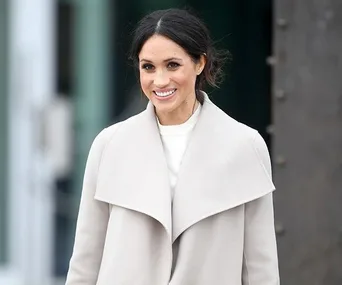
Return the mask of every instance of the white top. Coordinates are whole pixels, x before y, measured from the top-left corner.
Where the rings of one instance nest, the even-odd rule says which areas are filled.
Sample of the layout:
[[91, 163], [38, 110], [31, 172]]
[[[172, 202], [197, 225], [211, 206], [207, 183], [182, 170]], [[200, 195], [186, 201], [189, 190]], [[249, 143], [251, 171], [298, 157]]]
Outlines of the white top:
[[164, 149], [165, 156], [169, 171], [169, 175], [171, 188], [171, 194], [173, 199], [174, 194], [174, 190], [176, 185], [179, 171], [183, 156], [187, 146], [190, 138], [191, 132], [196, 124], [200, 113], [201, 107], [200, 103], [192, 116], [185, 122], [179, 125], [161, 125], [158, 119], [157, 119], [161, 137]]

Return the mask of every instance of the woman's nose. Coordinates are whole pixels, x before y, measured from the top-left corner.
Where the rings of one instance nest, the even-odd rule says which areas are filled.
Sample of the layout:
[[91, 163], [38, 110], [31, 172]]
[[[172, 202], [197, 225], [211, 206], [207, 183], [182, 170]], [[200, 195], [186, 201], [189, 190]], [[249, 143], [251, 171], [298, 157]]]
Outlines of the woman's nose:
[[161, 72], [157, 72], [154, 79], [154, 85], [159, 88], [164, 87], [168, 85], [170, 80], [169, 81], [169, 77], [168, 77], [166, 72], [160, 71]]

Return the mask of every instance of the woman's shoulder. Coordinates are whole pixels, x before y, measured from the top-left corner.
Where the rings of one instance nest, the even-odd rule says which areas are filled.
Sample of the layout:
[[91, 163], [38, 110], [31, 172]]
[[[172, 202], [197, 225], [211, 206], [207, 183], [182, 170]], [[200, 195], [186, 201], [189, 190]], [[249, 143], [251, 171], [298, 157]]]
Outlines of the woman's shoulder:
[[122, 121], [117, 122], [110, 125], [100, 131], [95, 138], [93, 142], [93, 146], [97, 146], [97, 148], [101, 148], [103, 149], [120, 130], [125, 129], [136, 122], [137, 121], [139, 121], [140, 116], [144, 113], [142, 112], [140, 113], [132, 116]]
[[232, 119], [233, 121], [236, 136], [238, 137], [238, 141], [240, 142], [241, 150], [242, 151], [246, 150], [246, 148], [250, 149], [252, 148], [254, 153], [259, 161], [261, 162], [265, 169], [267, 173], [270, 177], [272, 176], [271, 165], [270, 154], [266, 143], [259, 131], [247, 125], [236, 120]]
[[232, 117], [221, 109], [216, 105], [211, 102], [210, 101], [210, 105], [213, 109], [211, 112], [212, 115], [215, 114], [215, 124], [220, 126], [219, 127], [222, 136], [228, 139], [232, 140], [232, 137], [245, 141], [253, 141], [258, 135], [259, 137], [259, 132], [255, 129], [251, 127], [244, 123], [243, 123]]
[[267, 172], [271, 177], [271, 164], [269, 151], [266, 143], [264, 139], [261, 135], [258, 130], [243, 123], [237, 120], [230, 116], [215, 105], [213, 105], [216, 110], [218, 124], [220, 125], [219, 129], [220, 133], [219, 137], [224, 140], [223, 144], [227, 146], [231, 146], [233, 150], [242, 153], [251, 153], [247, 151], [252, 149], [254, 154], [256, 155], [258, 159], [264, 166]]

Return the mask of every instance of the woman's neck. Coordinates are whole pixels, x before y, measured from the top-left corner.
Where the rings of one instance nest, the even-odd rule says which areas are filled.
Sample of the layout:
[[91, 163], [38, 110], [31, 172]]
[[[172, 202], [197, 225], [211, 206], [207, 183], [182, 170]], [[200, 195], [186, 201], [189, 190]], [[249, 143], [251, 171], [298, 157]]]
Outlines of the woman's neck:
[[197, 108], [199, 103], [196, 98], [195, 99], [192, 103], [193, 104], [187, 104], [182, 108], [178, 108], [172, 112], [159, 113], [156, 110], [156, 114], [161, 125], [179, 125], [184, 123], [193, 115]]

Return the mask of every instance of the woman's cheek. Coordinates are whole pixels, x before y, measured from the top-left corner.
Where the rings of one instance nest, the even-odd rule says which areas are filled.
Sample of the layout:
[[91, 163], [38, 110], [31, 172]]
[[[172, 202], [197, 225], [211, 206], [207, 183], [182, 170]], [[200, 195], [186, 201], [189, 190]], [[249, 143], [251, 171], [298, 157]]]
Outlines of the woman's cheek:
[[145, 90], [146, 84], [146, 76], [142, 75], [140, 75], [140, 84], [143, 90], [144, 88]]
[[152, 81], [144, 75], [141, 75], [140, 78], [140, 84], [141, 88], [145, 95], [146, 96], [149, 98], [150, 96], [150, 92], [151, 92], [153, 91], [148, 89], [152, 88], [150, 83], [148, 83]]

